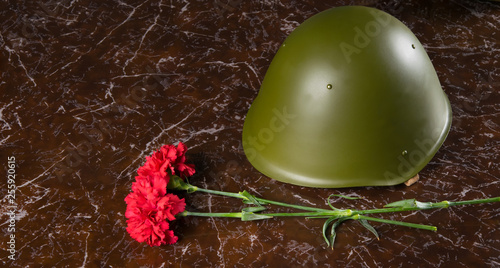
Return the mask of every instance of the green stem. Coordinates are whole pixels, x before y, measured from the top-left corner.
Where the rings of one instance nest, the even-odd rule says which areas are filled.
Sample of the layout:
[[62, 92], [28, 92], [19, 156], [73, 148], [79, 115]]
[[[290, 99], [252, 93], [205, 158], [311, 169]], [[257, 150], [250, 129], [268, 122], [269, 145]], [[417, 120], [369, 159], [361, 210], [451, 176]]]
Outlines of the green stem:
[[479, 199], [453, 202], [449, 201], [445, 201], [434, 203], [420, 203], [426, 206], [402, 207], [393, 207], [377, 209], [363, 210], [354, 210], [352, 214], [361, 214], [359, 215], [368, 214], [387, 213], [398, 212], [409, 211], [424, 210], [431, 209], [446, 208], [451, 206], [468, 205], [486, 203], [496, 202], [500, 202], [500, 197], [493, 197], [495, 198]]
[[[385, 208], [379, 209], [359, 210], [355, 210], [354, 214], [361, 214], [359, 215], [368, 214], [388, 213], [395, 212], [414, 211], [417, 210], [423, 210], [423, 208], [413, 207], [412, 208], [406, 207], [396, 207], [392, 208]], [[430, 208], [424, 208], [427, 209], [432, 209]]]
[[[352, 214], [350, 210], [344, 211], [330, 211], [329, 213], [323, 212], [312, 212], [290, 213], [269, 213], [257, 214], [260, 215], [269, 217], [284, 216], [331, 216], [336, 216], [340, 217], [349, 216]], [[403, 222], [390, 220], [382, 219], [360, 215], [355, 215], [351, 218], [354, 220], [358, 220], [361, 219], [378, 222], [409, 227], [433, 231], [437, 231], [437, 228], [433, 226], [417, 224]], [[240, 218], [242, 219], [243, 213], [239, 212], [234, 213], [230, 212], [223, 213], [203, 212], [197, 212], [185, 211], [181, 213], [180, 212], [179, 216], [187, 216], [210, 217]]]
[[193, 188], [192, 187], [193, 192], [196, 191], [208, 193], [218, 195], [231, 197], [238, 198], [242, 198], [241, 194], [228, 192], [213, 190], [203, 188], [195, 187], [197, 186], [192, 186]]
[[261, 213], [264, 215], [275, 217], [285, 216], [286, 217], [293, 217], [297, 216], [310, 217], [328, 217], [337, 216], [342, 217], [347, 216], [351, 216], [353, 215], [352, 210], [348, 209], [344, 210], [338, 210], [334, 211], [332, 210], [316, 212], [304, 212], [284, 213]]
[[390, 224], [397, 225], [414, 228], [422, 229], [432, 231], [437, 231], [437, 227], [433, 226], [418, 224], [404, 222], [398, 221], [389, 220], [371, 217], [361, 215], [357, 215], [352, 219], [364, 219], [366, 220], [378, 222]]
[[[258, 213], [258, 215], [273, 217], [297, 217], [301, 216], [306, 217], [316, 217], [321, 216], [325, 217], [338, 216], [352, 216], [352, 210], [347, 210], [331, 211], [331, 210], [327, 212], [303, 212], [281, 213]], [[184, 216], [191, 216], [214, 217], [228, 217], [237, 218], [241, 217], [242, 213], [240, 212], [225, 212], [221, 213], [203, 212], [197, 212], [185, 211], [177, 215]]]
[[242, 213], [241, 212], [231, 213], [214, 213], [210, 212], [206, 213], [207, 212], [200, 212], [182, 211], [184, 212], [177, 214], [180, 216], [190, 216], [209, 217], [219, 217], [236, 218], [240, 218], [242, 217]]
[[[496, 202], [500, 202], [500, 197], [495, 197], [493, 198], [459, 201], [455, 202], [445, 201], [434, 203], [423, 203], [416, 201], [418, 203], [414, 206], [408, 206], [390, 207], [378, 209], [362, 210], [348, 210], [351, 214], [347, 216], [358, 214], [361, 215], [368, 214], [387, 213], [409, 211], [432, 209], [441, 208], [446, 208], [450, 206], [466, 205]], [[251, 196], [261, 204], [269, 204], [292, 208], [298, 209], [310, 212], [317, 212], [321, 214], [308, 213], [295, 214], [286, 213], [282, 214], [278, 213], [272, 214], [276, 216], [296, 216], [319, 217], [323, 217], [339, 215], [344, 215], [346, 210], [336, 210], [332, 215], [332, 210], [291, 204]], [[172, 176], [170, 180], [168, 188], [176, 190], [185, 190], [191, 193], [197, 191], [212, 194], [236, 198], [242, 199], [249, 202], [249, 198], [239, 193], [235, 193], [201, 188], [192, 185], [182, 180], [180, 177]]]
[[[239, 193], [234, 193], [222, 191], [206, 189], [204, 188], [200, 188], [184, 182], [181, 189], [180, 187], [177, 189], [186, 190], [189, 192], [196, 192], [196, 191], [208, 193], [218, 195], [231, 197], [238, 198], [246, 200], [247, 198]], [[269, 204], [292, 208], [309, 211], [325, 212], [329, 212], [332, 210], [297, 205], [274, 201], [261, 198], [255, 197], [256, 200], [262, 204]]]
[[260, 202], [262, 202], [275, 205], [286, 207], [294, 208], [308, 211], [325, 212], [330, 211], [329, 209], [325, 209], [310, 207], [298, 205], [294, 205], [280, 202], [276, 202], [271, 200], [268, 200], [260, 198], [255, 198]]
[[[452, 202], [448, 202], [449, 207], [450, 206], [465, 205], [479, 204], [484, 203], [496, 202], [500, 202], [500, 197], [496, 197], [492, 198], [480, 199], [472, 200], [460, 201]], [[442, 202], [446, 202], [448, 201], [444, 201]]]
[[[470, 200], [453, 202], [445, 201], [434, 203], [416, 203], [421, 206], [409, 207], [394, 207], [378, 209], [362, 210], [352, 210], [348, 209], [342, 210], [323, 210], [318, 211], [274, 213], [257, 213], [259, 214], [241, 212], [231, 213], [216, 213], [194, 212], [185, 211], [179, 215], [182, 216], [222, 217], [241, 218], [249, 214], [258, 215], [256, 219], [263, 219], [273, 217], [309, 217], [311, 218], [350, 217], [354, 220], [362, 219], [372, 221], [421, 229], [433, 231], [437, 231], [437, 227], [433, 226], [409, 223], [364, 216], [366, 214], [370, 214], [396, 212], [422, 210], [444, 208], [451, 206], [478, 204], [493, 202], [500, 202], [500, 197], [493, 198]], [[246, 197], [239, 194], [205, 189], [196, 187], [195, 191], [197, 190], [203, 192], [239, 198], [241, 199]], [[304, 209], [311, 209], [306, 207], [271, 201], [271, 203], [267, 202], [271, 200], [256, 198], [260, 202]], [[260, 218], [258, 216], [263, 216]]]

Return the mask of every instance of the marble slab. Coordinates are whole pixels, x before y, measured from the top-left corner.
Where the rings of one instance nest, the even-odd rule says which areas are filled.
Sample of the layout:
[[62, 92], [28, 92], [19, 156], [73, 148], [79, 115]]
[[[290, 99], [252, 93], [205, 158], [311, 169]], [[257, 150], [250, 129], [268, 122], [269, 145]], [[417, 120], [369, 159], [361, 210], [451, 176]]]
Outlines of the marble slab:
[[[250, 222], [231, 219], [185, 217], [172, 222], [172, 228], [179, 237], [177, 244], [153, 248], [135, 241], [126, 232], [125, 201], [137, 168], [144, 163], [144, 158], [162, 145], [181, 141], [189, 147], [187, 158], [196, 165], [197, 174], [190, 180], [192, 184], [213, 189], [238, 192], [245, 190], [260, 197], [298, 204], [327, 207], [325, 200], [331, 194], [362, 196], [361, 200], [333, 199], [337, 207], [365, 209], [376, 208], [401, 199], [414, 198], [424, 201], [460, 200], [500, 196], [500, 4], [492, 1], [441, 0], [437, 1], [359, 1], [197, 0], [103, 1], [73, 0], [51, 1], [4, 1], [0, 2], [0, 149], [1, 168], [0, 266], [23, 267], [437, 267], [500, 267], [500, 205], [496, 203], [430, 211], [388, 214], [383, 218], [438, 226], [437, 233], [378, 223], [373, 224], [381, 236], [380, 241], [355, 221], [340, 225], [334, 250], [327, 247], [321, 235], [323, 219], [279, 218]], [[453, 124], [448, 138], [431, 162], [420, 173], [420, 181], [409, 187], [404, 186], [333, 189], [306, 188], [277, 182], [261, 174], [250, 165], [241, 148], [241, 132], [245, 116], [258, 90], [272, 58], [288, 34], [310, 16], [332, 7], [355, 4], [379, 8], [400, 19], [415, 33], [429, 54], [453, 109]], [[237, 200], [198, 193], [184, 195], [189, 210], [216, 212], [241, 209], [243, 205]], [[15, 198], [9, 195], [10, 185], [16, 185]], [[15, 181], [8, 181], [9, 174], [14, 174]]]

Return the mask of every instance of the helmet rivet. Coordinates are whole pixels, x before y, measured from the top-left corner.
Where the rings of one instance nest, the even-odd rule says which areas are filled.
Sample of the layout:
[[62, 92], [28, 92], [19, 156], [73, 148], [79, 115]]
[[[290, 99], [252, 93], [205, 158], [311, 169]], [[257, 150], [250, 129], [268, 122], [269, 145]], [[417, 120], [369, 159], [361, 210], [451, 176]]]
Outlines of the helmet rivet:
[[328, 84], [327, 87], [327, 89], [332, 89], [334, 87], [330, 84]]
[[405, 149], [402, 153], [403, 156], [407, 155], [408, 153], [407, 149], [406, 151]]

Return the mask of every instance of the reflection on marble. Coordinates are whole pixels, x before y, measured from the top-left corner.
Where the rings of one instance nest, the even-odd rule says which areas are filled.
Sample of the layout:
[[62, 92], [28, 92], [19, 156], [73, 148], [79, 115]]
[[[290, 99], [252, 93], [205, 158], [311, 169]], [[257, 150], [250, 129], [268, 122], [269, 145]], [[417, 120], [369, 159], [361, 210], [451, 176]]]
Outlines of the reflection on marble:
[[[325, 264], [342, 267], [396, 267], [407, 266], [430, 267], [500, 267], [500, 206], [495, 204], [460, 207], [444, 210], [386, 215], [385, 218], [439, 226], [437, 233], [374, 223], [381, 237], [379, 242], [359, 224], [350, 221], [340, 227], [334, 251], [326, 247], [320, 234], [323, 221], [299, 218], [275, 219], [244, 223], [233, 219], [182, 218], [172, 224], [180, 240], [175, 245], [152, 248], [131, 239], [125, 231], [124, 202], [136, 170], [150, 153], [162, 144], [182, 141], [189, 147], [188, 156], [196, 165], [197, 173], [191, 180], [192, 184], [230, 191], [246, 190], [258, 196], [292, 203], [325, 206], [325, 198], [333, 193], [366, 197], [359, 201], [335, 200], [338, 207], [374, 208], [405, 198], [418, 198], [423, 201], [459, 200], [497, 196], [500, 191], [500, 32], [500, 4], [487, 1], [350, 1], [281, 1], [275, 0], [241, 1], [212, 0], [204, 1], [75, 1], [0, 1], [0, 155], [2, 160], [1, 265], [20, 267], [54, 266], [59, 267], [216, 267], [310, 267]], [[452, 104], [454, 120], [450, 135], [431, 163], [420, 173], [421, 181], [410, 187], [399, 186], [338, 189], [313, 189], [284, 184], [265, 177], [250, 165], [241, 151], [240, 138], [245, 115], [258, 90], [271, 59], [286, 36], [307, 18], [330, 7], [353, 4], [375, 6], [397, 17], [413, 30], [428, 52]], [[241, 208], [239, 201], [196, 193], [185, 196], [190, 210], [215, 212]], [[15, 232], [9, 232], [9, 205], [7, 176], [9, 155], [16, 160]], [[15, 234], [15, 262], [8, 258], [9, 234]]]

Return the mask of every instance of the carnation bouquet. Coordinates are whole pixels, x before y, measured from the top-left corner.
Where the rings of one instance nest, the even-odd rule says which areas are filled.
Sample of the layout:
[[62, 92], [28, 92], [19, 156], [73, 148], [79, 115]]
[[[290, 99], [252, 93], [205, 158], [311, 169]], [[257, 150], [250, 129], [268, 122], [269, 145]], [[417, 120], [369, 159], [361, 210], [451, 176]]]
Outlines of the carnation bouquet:
[[[238, 218], [243, 221], [266, 220], [275, 217], [305, 217], [325, 220], [322, 230], [326, 244], [333, 248], [336, 235], [336, 228], [343, 222], [350, 220], [355, 220], [379, 238], [377, 231], [369, 222], [378, 222], [433, 231], [437, 231], [437, 227], [433, 226], [390, 220], [369, 216], [367, 214], [375, 214], [432, 209], [447, 208], [451, 206], [496, 202], [500, 202], [500, 197], [460, 201], [422, 202], [412, 199], [397, 201], [386, 205], [382, 208], [365, 210], [345, 209], [340, 209], [333, 206], [330, 201], [333, 196], [351, 199], [358, 199], [351, 197], [331, 194], [326, 200], [330, 208], [319, 208], [285, 203], [257, 197], [246, 191], [235, 193], [202, 188], [189, 184], [186, 180], [195, 173], [195, 165], [186, 163], [186, 155], [187, 147], [180, 141], [177, 146], [171, 145], [164, 145], [150, 156], [146, 156], [146, 163], [137, 169], [138, 174], [132, 184], [132, 190], [125, 199], [127, 206], [125, 214], [127, 221], [127, 230], [131, 237], [140, 243], [144, 242], [151, 246], [157, 246], [176, 243], [179, 239], [170, 228], [169, 222], [173, 221], [177, 218], [189, 216]], [[248, 206], [237, 212], [229, 212], [221, 213], [186, 211], [185, 199], [177, 196], [176, 191], [198, 192], [226, 196], [242, 200]], [[271, 213], [264, 212], [270, 204], [299, 210], [299, 212]]]

